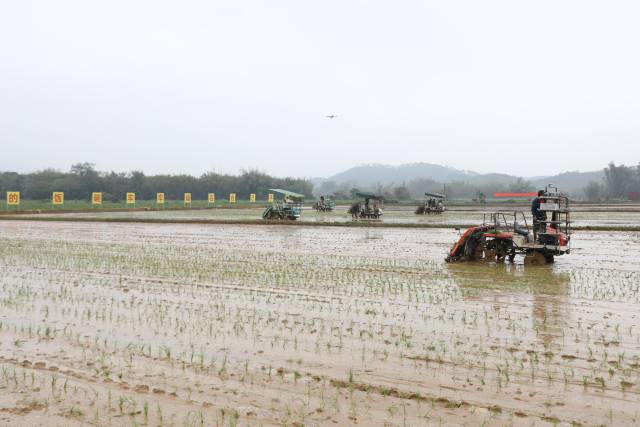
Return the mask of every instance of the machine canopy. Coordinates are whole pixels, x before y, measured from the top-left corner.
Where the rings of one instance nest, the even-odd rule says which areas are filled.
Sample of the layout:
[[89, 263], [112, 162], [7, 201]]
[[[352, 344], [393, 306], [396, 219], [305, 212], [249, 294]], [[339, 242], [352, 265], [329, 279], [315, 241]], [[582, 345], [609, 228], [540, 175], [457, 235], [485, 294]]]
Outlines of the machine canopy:
[[304, 200], [305, 196], [305, 195], [298, 193], [282, 189], [269, 189], [269, 191], [280, 194], [284, 196], [289, 197], [293, 199]]
[[432, 198], [436, 198], [445, 199], [446, 197], [446, 195], [439, 193], [433, 193], [425, 192], [425, 196], [432, 197]]
[[366, 199], [370, 199], [383, 200], [384, 198], [383, 196], [374, 194], [375, 193], [362, 192], [358, 192], [357, 191], [356, 196]]

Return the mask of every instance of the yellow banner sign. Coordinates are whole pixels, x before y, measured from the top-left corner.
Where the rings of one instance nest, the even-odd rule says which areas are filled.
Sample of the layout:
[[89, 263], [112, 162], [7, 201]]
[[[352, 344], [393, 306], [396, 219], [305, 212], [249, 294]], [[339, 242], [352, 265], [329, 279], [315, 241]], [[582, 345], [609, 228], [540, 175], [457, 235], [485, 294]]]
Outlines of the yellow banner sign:
[[192, 197], [191, 193], [184, 193], [184, 203], [186, 204], [190, 204], [192, 201]]
[[129, 204], [135, 204], [136, 200], [136, 198], [135, 193], [131, 192], [127, 192], [129, 193], [126, 193], [126, 203]]
[[156, 196], [156, 203], [159, 204], [164, 204], [165, 200], [165, 196], [164, 193], [157, 193]]
[[19, 205], [20, 203], [20, 192], [10, 191], [8, 192], [7, 193], [7, 205]]
[[52, 195], [52, 204], [55, 205], [62, 205], [64, 202], [64, 193], [62, 192], [53, 192]]
[[215, 203], [215, 193], [208, 193], [208, 203]]
[[274, 194], [270, 193], [268, 195], [268, 201], [269, 203], [273, 203], [274, 199]]
[[101, 205], [102, 203], [102, 193], [100, 192], [93, 192], [92, 195], [92, 204], [95, 205]]
[[256, 199], [256, 195], [255, 193], [251, 193], [250, 196], [250, 201], [251, 203], [255, 203]]
[[230, 193], [229, 198], [229, 202], [232, 203], [236, 203], [236, 193]]

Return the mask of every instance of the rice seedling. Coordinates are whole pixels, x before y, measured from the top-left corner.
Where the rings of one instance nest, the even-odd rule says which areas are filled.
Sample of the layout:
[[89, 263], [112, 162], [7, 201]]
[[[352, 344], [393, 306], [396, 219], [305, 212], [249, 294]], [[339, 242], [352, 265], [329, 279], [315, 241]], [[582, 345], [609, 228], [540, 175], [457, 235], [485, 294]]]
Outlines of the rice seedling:
[[[584, 423], [597, 415], [597, 401], [589, 392], [601, 389], [612, 402], [626, 392], [628, 401], [616, 407], [616, 421], [634, 417], [629, 392], [638, 386], [639, 335], [633, 324], [640, 298], [640, 268], [612, 254], [601, 255], [602, 262], [595, 265], [587, 250], [597, 245], [588, 232], [580, 235], [583, 252], [547, 270], [527, 271], [521, 266], [445, 266], [438, 251], [451, 235], [448, 231], [388, 229], [380, 232], [379, 246], [355, 253], [349, 245], [360, 240], [365, 230], [266, 227], [167, 225], [98, 225], [30, 222], [18, 230], [0, 222], [4, 235], [12, 236], [0, 248], [0, 362], [15, 359], [0, 375], [3, 386], [27, 390], [56, 404], [79, 410], [78, 418], [125, 416], [144, 424], [169, 424], [173, 418], [189, 425], [216, 419], [219, 424], [239, 423], [248, 411], [283, 422], [348, 423], [350, 415], [366, 425], [392, 406], [393, 423], [419, 424], [421, 413], [411, 402], [432, 402], [431, 416], [452, 422], [463, 419], [474, 408], [484, 408], [497, 424], [519, 412], [533, 418], [544, 402], [562, 395], [569, 415], [561, 421]], [[274, 249], [286, 241], [281, 233], [294, 233], [297, 244], [289, 253]], [[29, 359], [28, 374], [10, 370]], [[501, 412], [491, 410], [494, 399], [501, 399]], [[83, 391], [82, 381], [90, 383], [97, 393]], [[85, 394], [92, 397], [76, 404], [72, 399]], [[48, 383], [35, 393], [40, 378]], [[34, 368], [39, 359], [47, 362], [44, 367]]]

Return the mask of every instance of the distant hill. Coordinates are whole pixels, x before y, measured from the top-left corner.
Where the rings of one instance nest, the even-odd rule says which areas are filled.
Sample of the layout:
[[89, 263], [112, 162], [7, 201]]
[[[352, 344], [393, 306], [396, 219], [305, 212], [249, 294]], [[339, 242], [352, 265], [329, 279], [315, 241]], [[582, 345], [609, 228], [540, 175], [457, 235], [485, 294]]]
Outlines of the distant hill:
[[557, 186], [570, 194], [576, 194], [581, 191], [588, 183], [593, 181], [598, 182], [602, 182], [604, 178], [604, 173], [603, 169], [598, 171], [586, 172], [565, 172], [554, 176], [529, 178], [529, 179], [537, 188], [541, 188], [550, 183]]
[[344, 183], [351, 183], [357, 186], [365, 187], [380, 184], [384, 185], [399, 184], [419, 178], [428, 178], [440, 182], [448, 182], [466, 180], [473, 176], [479, 175], [474, 172], [468, 172], [444, 166], [427, 163], [414, 163], [397, 166], [382, 165], [378, 164], [362, 165], [354, 167], [328, 178], [328, 180], [333, 181], [339, 184]]
[[356, 166], [327, 178], [313, 178], [313, 183], [317, 187], [328, 181], [332, 182], [339, 186], [347, 184], [351, 186], [362, 188], [372, 188], [380, 185], [384, 186], [399, 185], [418, 179], [428, 179], [441, 183], [462, 182], [476, 185], [509, 184], [520, 178], [530, 181], [536, 188], [541, 188], [550, 183], [556, 185], [564, 191], [573, 194], [581, 193], [584, 186], [592, 181], [601, 182], [604, 176], [603, 170], [587, 172], [565, 172], [552, 176], [520, 177], [498, 173], [492, 173], [482, 174], [477, 172], [457, 169], [430, 163], [412, 163], [396, 166], [373, 164]]

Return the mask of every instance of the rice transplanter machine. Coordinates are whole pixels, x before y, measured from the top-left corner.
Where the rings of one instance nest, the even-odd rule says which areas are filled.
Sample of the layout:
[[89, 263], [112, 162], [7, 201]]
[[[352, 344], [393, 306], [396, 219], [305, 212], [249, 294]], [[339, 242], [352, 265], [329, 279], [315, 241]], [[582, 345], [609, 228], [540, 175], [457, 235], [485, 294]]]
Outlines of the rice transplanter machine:
[[540, 197], [540, 205], [538, 218], [534, 217], [530, 227], [525, 214], [521, 211], [509, 212], [497, 212], [485, 214], [482, 225], [470, 228], [465, 231], [451, 249], [445, 261], [449, 262], [472, 261], [501, 262], [507, 259], [512, 263], [517, 255], [524, 255], [524, 265], [540, 265], [554, 262], [554, 257], [570, 253], [570, 242], [571, 228], [569, 198], [555, 187], [548, 184]]

